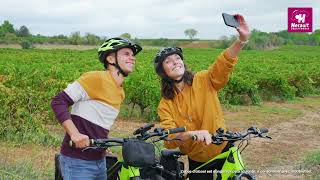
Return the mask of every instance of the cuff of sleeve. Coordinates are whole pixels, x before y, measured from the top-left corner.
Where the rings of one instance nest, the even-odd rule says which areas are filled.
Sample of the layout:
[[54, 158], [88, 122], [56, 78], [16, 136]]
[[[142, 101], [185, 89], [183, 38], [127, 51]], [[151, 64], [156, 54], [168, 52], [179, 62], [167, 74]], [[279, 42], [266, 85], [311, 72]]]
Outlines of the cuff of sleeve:
[[224, 53], [222, 53], [224, 58], [229, 62], [233, 64], [236, 64], [238, 60], [238, 57], [232, 58], [231, 58], [229, 54], [228, 49], [227, 49], [222, 52]]
[[71, 119], [71, 114], [68, 112], [64, 113], [62, 113], [56, 116], [56, 117], [59, 121], [61, 124], [65, 121], [69, 119]]

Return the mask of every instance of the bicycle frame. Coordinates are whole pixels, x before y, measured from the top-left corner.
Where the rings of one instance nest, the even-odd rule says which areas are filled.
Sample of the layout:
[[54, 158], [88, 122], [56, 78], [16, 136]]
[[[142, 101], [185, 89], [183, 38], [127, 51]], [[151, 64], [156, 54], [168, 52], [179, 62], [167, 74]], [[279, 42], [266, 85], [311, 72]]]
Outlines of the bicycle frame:
[[245, 170], [245, 168], [241, 157], [240, 152], [238, 147], [230, 147], [229, 150], [220, 154], [214, 158], [211, 159], [198, 167], [194, 169], [194, 171], [199, 170], [203, 167], [216, 160], [221, 159], [225, 159], [225, 161], [220, 172], [221, 172], [221, 174], [222, 180], [226, 180], [231, 177], [231, 178], [237, 174], [235, 173], [239, 173], [244, 170]]
[[[243, 161], [241, 157], [241, 152], [249, 145], [249, 141], [253, 138], [257, 137], [262, 138], [273, 139], [267, 135], [269, 129], [263, 128], [249, 127], [245, 133], [236, 132], [232, 132], [228, 131], [225, 134], [222, 128], [217, 129], [215, 134], [212, 134], [212, 143], [218, 145], [222, 144], [224, 142], [228, 142], [222, 153], [204, 163], [192, 170], [190, 168], [190, 173], [213, 173], [214, 177], [212, 178], [214, 179], [218, 178], [223, 180], [234, 179], [238, 180], [242, 178], [246, 178], [250, 180], [256, 180], [255, 175], [251, 173], [246, 171]], [[182, 180], [188, 177], [177, 177], [169, 173], [170, 179], [177, 179]], [[164, 172], [168, 171], [176, 174], [179, 173], [177, 170], [172, 170], [171, 166], [169, 169], [163, 169]], [[210, 166], [214, 166], [218, 164], [217, 170], [212, 170], [215, 168], [209, 168]], [[197, 137], [192, 136], [192, 140], [197, 140]], [[201, 169], [204, 167], [209, 170], [204, 171]], [[237, 141], [241, 142], [237, 145], [234, 145]], [[244, 141], [247, 144], [243, 144]]]
[[[241, 152], [247, 147], [248, 143], [251, 138], [251, 135], [255, 135], [252, 137], [256, 137], [273, 139], [265, 134], [268, 133], [268, 129], [264, 128], [259, 129], [255, 127], [250, 127], [244, 135], [238, 132], [231, 132], [227, 131], [225, 134], [223, 129], [220, 127], [212, 137], [213, 143], [219, 145], [224, 141], [228, 141], [231, 145], [227, 151], [222, 153], [206, 162], [193, 170], [199, 170], [210, 163], [216, 160], [220, 160], [224, 161], [221, 170], [217, 171], [221, 177], [222, 180], [226, 180], [230, 178], [234, 178], [239, 179], [237, 178], [245, 177], [249, 179], [255, 179], [254, 175], [245, 171], [245, 167], [241, 157]], [[242, 146], [244, 141], [248, 141], [244, 148], [243, 147], [240, 153], [240, 149]], [[240, 144], [238, 146], [234, 146], [235, 141], [240, 141]], [[216, 174], [216, 171], [211, 172]]]
[[[107, 168], [107, 173], [108, 179], [110, 179], [112, 180], [117, 178], [118, 176], [120, 179], [121, 180], [129, 180], [134, 177], [140, 177], [140, 169], [136, 167], [129, 166], [125, 167], [122, 160], [119, 160], [112, 166], [108, 169]], [[120, 173], [120, 174], [117, 173], [121, 172]]]
[[120, 173], [120, 180], [129, 180], [134, 177], [140, 177], [140, 169], [136, 167], [128, 166], [127, 168], [123, 165], [122, 165]]

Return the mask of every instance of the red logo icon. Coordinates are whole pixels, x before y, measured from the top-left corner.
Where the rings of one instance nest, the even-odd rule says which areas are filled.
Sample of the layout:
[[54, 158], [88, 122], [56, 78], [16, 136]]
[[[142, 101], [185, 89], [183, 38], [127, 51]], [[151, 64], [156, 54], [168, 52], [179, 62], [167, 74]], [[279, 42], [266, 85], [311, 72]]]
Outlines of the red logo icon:
[[288, 8], [288, 32], [312, 32], [312, 8]]

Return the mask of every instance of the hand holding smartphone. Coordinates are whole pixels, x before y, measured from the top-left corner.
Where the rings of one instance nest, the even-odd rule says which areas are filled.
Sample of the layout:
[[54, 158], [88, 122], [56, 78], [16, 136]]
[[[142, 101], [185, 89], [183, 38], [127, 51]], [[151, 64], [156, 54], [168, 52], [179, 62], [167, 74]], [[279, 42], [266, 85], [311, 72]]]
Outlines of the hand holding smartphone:
[[236, 16], [231, 15], [226, 13], [222, 13], [222, 16], [224, 21], [226, 25], [232, 27], [236, 28], [240, 26], [240, 24]]

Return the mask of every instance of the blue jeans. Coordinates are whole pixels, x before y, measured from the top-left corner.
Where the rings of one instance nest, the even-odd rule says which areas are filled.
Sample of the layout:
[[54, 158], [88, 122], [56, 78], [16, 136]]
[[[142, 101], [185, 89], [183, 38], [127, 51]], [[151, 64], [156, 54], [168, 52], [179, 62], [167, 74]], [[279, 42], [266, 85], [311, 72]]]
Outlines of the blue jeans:
[[106, 165], [106, 161], [105, 159], [93, 161], [84, 160], [80, 159], [73, 158], [60, 154], [60, 155], [59, 159], [61, 172], [64, 180], [106, 180], [107, 178]]

